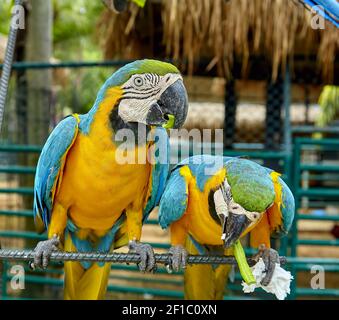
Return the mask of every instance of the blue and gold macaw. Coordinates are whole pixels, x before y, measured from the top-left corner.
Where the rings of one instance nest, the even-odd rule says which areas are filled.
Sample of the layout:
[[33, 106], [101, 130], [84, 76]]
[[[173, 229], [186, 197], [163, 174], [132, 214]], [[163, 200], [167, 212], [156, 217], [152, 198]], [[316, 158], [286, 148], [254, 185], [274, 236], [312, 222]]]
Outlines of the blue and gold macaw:
[[294, 215], [294, 199], [290, 190], [277, 173], [256, 163], [246, 159], [206, 155], [201, 155], [187, 158], [173, 168], [170, 175], [160, 202], [159, 213], [159, 221], [162, 228], [170, 227], [171, 239], [171, 268], [177, 270], [184, 268], [185, 299], [222, 299], [230, 265], [200, 265], [186, 266], [188, 254], [233, 254], [232, 245], [239, 239], [250, 233], [250, 243], [253, 248], [260, 248], [257, 258], [262, 257], [268, 271], [262, 282], [263, 286], [269, 284], [273, 274], [275, 263], [279, 257], [277, 252], [270, 248], [270, 237], [278, 237], [286, 235], [291, 226]]
[[[187, 93], [181, 76], [177, 68], [171, 64], [154, 60], [139, 60], [124, 66], [114, 73], [105, 83], [100, 90], [94, 105], [87, 114], [70, 116], [61, 121], [50, 135], [41, 153], [37, 167], [34, 190], [34, 209], [36, 225], [40, 231], [48, 229], [48, 240], [39, 242], [35, 250], [34, 265], [45, 268], [49, 262], [50, 254], [62, 243], [65, 251], [80, 252], [96, 251], [105, 252], [129, 243], [129, 249], [141, 255], [140, 271], [151, 271], [155, 266], [154, 254], [151, 246], [140, 242], [142, 225], [151, 211], [158, 203], [163, 192], [169, 168], [167, 127], [179, 128], [185, 122], [188, 106]], [[106, 291], [110, 264], [65, 262], [65, 291], [64, 295], [66, 299], [103, 299]]]

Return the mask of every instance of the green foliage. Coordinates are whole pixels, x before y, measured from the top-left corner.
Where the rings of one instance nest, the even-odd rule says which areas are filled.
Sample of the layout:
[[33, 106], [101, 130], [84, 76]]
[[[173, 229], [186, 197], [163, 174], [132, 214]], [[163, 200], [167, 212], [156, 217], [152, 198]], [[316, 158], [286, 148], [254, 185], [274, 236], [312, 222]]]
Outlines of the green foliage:
[[102, 57], [101, 51], [95, 38], [97, 21], [104, 7], [101, 1], [71, 0], [53, 0], [54, 18], [53, 32], [55, 57], [64, 60], [74, 60], [79, 59], [83, 60], [98, 59]]
[[66, 108], [78, 113], [85, 113], [93, 106], [98, 92], [100, 88], [108, 77], [115, 71], [110, 68], [89, 68], [87, 69], [83, 69], [73, 70], [68, 76], [68, 84], [62, 88], [58, 95], [57, 102], [59, 111]]
[[[103, 55], [98, 41], [96, 28], [97, 22], [102, 12], [105, 8], [101, 1], [75, 0], [53, 0], [54, 20], [53, 30], [54, 52], [54, 57], [62, 61], [94, 61], [101, 60]], [[62, 87], [57, 99], [58, 109], [70, 109], [74, 112], [85, 113], [92, 107], [99, 89], [106, 79], [113, 72], [113, 68], [81, 68], [79, 69], [72, 69], [67, 74], [67, 84]]]
[[321, 113], [317, 123], [320, 126], [325, 126], [329, 124], [334, 120], [338, 119], [339, 117], [339, 87], [337, 86], [332, 86], [328, 85], [323, 88], [323, 89], [319, 99], [319, 104], [321, 108]]
[[1, 16], [0, 23], [0, 34], [2, 34], [7, 35], [9, 31], [9, 28], [11, 16], [11, 10], [13, 3], [13, 1], [11, 0], [1, 0], [0, 3], [0, 18]]
[[100, 1], [72, 0], [53, 0], [54, 18], [54, 41], [57, 42], [66, 40], [72, 38], [76, 38], [80, 36], [86, 36], [90, 35], [94, 32], [96, 21], [104, 7]]
[[143, 7], [145, 6], [146, 0], [132, 0], [132, 2], [136, 3], [138, 6]]

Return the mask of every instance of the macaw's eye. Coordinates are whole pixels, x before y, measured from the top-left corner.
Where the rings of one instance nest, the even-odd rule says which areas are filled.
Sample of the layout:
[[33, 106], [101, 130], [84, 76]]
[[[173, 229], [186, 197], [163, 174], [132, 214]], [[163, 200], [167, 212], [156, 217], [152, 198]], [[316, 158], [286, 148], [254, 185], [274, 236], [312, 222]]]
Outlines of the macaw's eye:
[[134, 82], [134, 84], [138, 87], [142, 86], [143, 85], [143, 81], [142, 77], [135, 77]]
[[251, 213], [251, 215], [250, 219], [253, 221], [258, 221], [259, 219], [262, 215], [262, 214], [258, 212], [253, 212], [255, 213]]

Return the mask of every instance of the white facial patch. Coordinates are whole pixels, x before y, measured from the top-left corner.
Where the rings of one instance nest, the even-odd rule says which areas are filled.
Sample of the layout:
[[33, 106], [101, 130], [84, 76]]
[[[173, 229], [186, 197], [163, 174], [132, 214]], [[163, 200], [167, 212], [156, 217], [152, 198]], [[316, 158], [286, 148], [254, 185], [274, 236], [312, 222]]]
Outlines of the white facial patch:
[[126, 122], [137, 122], [145, 124], [150, 107], [159, 100], [163, 92], [174, 83], [179, 80], [183, 80], [181, 74], [169, 73], [163, 76], [160, 76], [156, 74], [148, 73], [143, 74], [134, 74], [122, 87], [124, 93], [118, 107], [118, 115]]
[[225, 201], [226, 201], [228, 204], [231, 199], [232, 197], [231, 191], [231, 188], [226, 178], [225, 178], [223, 183], [221, 187], [221, 188], [223, 191], [224, 197], [226, 197]]
[[228, 216], [228, 208], [227, 204], [224, 199], [221, 189], [218, 189], [214, 194], [214, 202], [216, 211], [219, 216], [222, 215], [226, 217]]
[[[214, 198], [215, 209], [218, 216], [223, 216], [223, 219], [226, 219], [228, 216], [228, 206], [226, 202], [224, 197], [223, 192], [221, 189], [218, 189], [214, 194], [213, 196]], [[226, 236], [226, 235], [224, 232], [221, 237], [222, 240], [225, 240]]]

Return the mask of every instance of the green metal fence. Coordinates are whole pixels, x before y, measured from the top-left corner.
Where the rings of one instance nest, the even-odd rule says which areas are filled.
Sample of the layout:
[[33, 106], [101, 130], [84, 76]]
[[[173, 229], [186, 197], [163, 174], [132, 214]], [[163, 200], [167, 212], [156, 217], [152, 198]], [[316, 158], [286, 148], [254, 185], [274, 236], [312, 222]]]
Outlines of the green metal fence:
[[[321, 265], [327, 273], [333, 273], [338, 277], [339, 267], [339, 259], [313, 258], [298, 257], [297, 251], [300, 246], [328, 245], [333, 246], [338, 246], [338, 240], [332, 239], [322, 239], [300, 238], [298, 234], [298, 222], [302, 220], [327, 221], [339, 221], [338, 215], [318, 215], [306, 214], [302, 212], [304, 199], [308, 199], [309, 208], [324, 208], [330, 201], [339, 207], [339, 187], [328, 187], [324, 186], [329, 174], [332, 179], [339, 171], [338, 161], [329, 164], [321, 158], [316, 162], [304, 162], [303, 154], [308, 148], [317, 153], [339, 152], [339, 139], [324, 139], [318, 140], [307, 138], [297, 138], [293, 143], [291, 137], [291, 130], [289, 121], [284, 121], [284, 147], [279, 150], [224, 150], [224, 156], [245, 156], [262, 164], [266, 161], [271, 160], [279, 164], [282, 170], [284, 180], [292, 187], [296, 198], [297, 211], [296, 220], [289, 236], [274, 244], [281, 254], [288, 256], [287, 268], [292, 271], [295, 278], [292, 285], [290, 298], [311, 297], [339, 297], [339, 288], [328, 288], [320, 290], [314, 290], [308, 285], [297, 285], [301, 274], [309, 273], [313, 265]], [[117, 297], [128, 295], [145, 298], [158, 297], [183, 299], [182, 283], [183, 285], [182, 273], [167, 275], [166, 269], [159, 269], [155, 275], [149, 276], [140, 274], [135, 266], [115, 263], [112, 267], [111, 281], [107, 291]], [[48, 270], [30, 272], [27, 266], [23, 265], [27, 272], [25, 280], [28, 289], [33, 285], [39, 289], [31, 296], [22, 292], [16, 292], [11, 289], [9, 284], [13, 276], [11, 272], [12, 262], [4, 261], [2, 265], [1, 284], [1, 299], [21, 299], [44, 298], [47, 289], [50, 297], [50, 292], [56, 292], [52, 297], [61, 298], [61, 291], [63, 270], [60, 265], [52, 264]], [[35, 168], [31, 166], [21, 166], [10, 160], [22, 154], [31, 155], [40, 153], [42, 147], [29, 145], [17, 145], [15, 139], [9, 138], [7, 143], [0, 144], [0, 155], [8, 157], [9, 161], [0, 164], [0, 175], [32, 176], [35, 172]], [[128, 61], [110, 61], [99, 63], [14, 63], [13, 70], [54, 68], [116, 67], [124, 64]], [[244, 295], [241, 290], [241, 278], [239, 273], [235, 273], [235, 282], [228, 285], [224, 299], [250, 298], [263, 299], [272, 299], [272, 295], [259, 291], [254, 295]], [[0, 230], [0, 238], [16, 240], [33, 240], [37, 241], [45, 239], [46, 235], [39, 235], [32, 231], [9, 228]], [[0, 218], [5, 216], [8, 221], [14, 218], [32, 218], [33, 212], [27, 208], [13, 209], [5, 207], [0, 210]], [[31, 196], [33, 192], [32, 186], [0, 186], [0, 195], [12, 195]], [[284, 81], [285, 100], [284, 104], [285, 118], [289, 119], [289, 81]], [[305, 180], [304, 173], [308, 174], [308, 179], [320, 182], [316, 187], [305, 187], [299, 182]], [[168, 249], [169, 245], [165, 243], [150, 243], [155, 249], [160, 250]], [[309, 129], [300, 128], [299, 133], [312, 133], [314, 128]], [[149, 220], [146, 224], [157, 225], [157, 220]], [[251, 254], [254, 250], [247, 248], [246, 253]], [[7, 132], [11, 133], [11, 128], [6, 128]], [[72, 74], [76, 79], [78, 74]], [[89, 79], [89, 84], [93, 86]]]
[[[314, 239], [300, 238], [298, 232], [298, 223], [303, 220], [314, 221], [331, 221], [335, 222], [339, 221], [339, 216], [334, 214], [330, 215], [324, 212], [320, 215], [316, 215], [311, 213], [306, 214], [301, 212], [302, 205], [301, 204], [302, 199], [321, 200], [320, 203], [315, 201], [310, 206], [323, 206], [334, 201], [337, 205], [339, 198], [339, 164], [338, 160], [339, 150], [339, 139], [316, 139], [301, 137], [295, 139], [293, 157], [293, 187], [296, 204], [296, 213], [295, 218], [290, 235], [291, 241], [291, 257], [298, 257], [298, 247], [302, 245], [305, 246], [339, 246], [339, 239]], [[297, 288], [296, 285], [298, 277], [299, 265], [295, 263], [292, 266], [292, 272], [296, 280], [293, 284], [292, 298], [296, 297], [298, 294], [311, 296], [315, 295], [339, 297], [339, 289], [331, 289], [313, 290], [309, 288]], [[315, 264], [320, 265], [328, 272], [339, 272], [338, 259], [333, 260], [334, 264], [329, 264], [323, 259], [319, 259]], [[308, 174], [308, 179], [320, 183], [319, 187], [302, 186], [303, 174]], [[303, 160], [303, 153], [308, 151], [318, 155], [317, 160], [311, 162]], [[334, 161], [327, 161], [323, 159], [323, 153], [335, 153]], [[329, 182], [330, 180], [335, 181], [334, 185], [328, 186], [323, 186], [323, 182]], [[330, 175], [325, 174], [330, 173]]]
[[[140, 274], [135, 266], [129, 266], [121, 264], [114, 264], [112, 268], [111, 280], [114, 282], [124, 280], [127, 284], [122, 285], [110, 284], [107, 291], [116, 294], [130, 294], [149, 298], [154, 296], [179, 299], [183, 298], [182, 285], [182, 273], [174, 274], [168, 278], [160, 278], [166, 273], [165, 269], [161, 269], [150, 278]], [[328, 272], [339, 272], [339, 259], [300, 258], [296, 256], [297, 245], [339, 245], [337, 240], [330, 240], [298, 239], [297, 222], [301, 219], [313, 219], [339, 221], [339, 216], [312, 216], [298, 213], [290, 238], [285, 238], [280, 244], [280, 253], [289, 255], [287, 268], [291, 270], [296, 278], [300, 272], [309, 272], [313, 264], [320, 265]], [[293, 179], [297, 206], [299, 208], [300, 198], [306, 196], [317, 197], [318, 194], [322, 196], [336, 197], [339, 190], [336, 188], [328, 190], [324, 188], [310, 189], [305, 190], [299, 186], [302, 170], [309, 170], [323, 172], [327, 170], [331, 172], [338, 170], [339, 166], [316, 164], [303, 164], [300, 159], [302, 150], [306, 146], [326, 147], [330, 146], [336, 149], [339, 145], [339, 140], [331, 139], [317, 140], [301, 138], [296, 140], [294, 151], [295, 170]], [[41, 286], [41, 296], [35, 298], [43, 298], [43, 288], [47, 286], [53, 288], [58, 292], [63, 283], [62, 276], [63, 272], [60, 267], [54, 265], [47, 270], [26, 274], [25, 281], [28, 286], [32, 284]], [[233, 151], [223, 153], [229, 156], [247, 156], [259, 162], [265, 159], [278, 159], [283, 162], [287, 161], [285, 152], [249, 151]], [[4, 261], [3, 266], [1, 299], [27, 299], [32, 297], [22, 295], [18, 296], [10, 290], [8, 285], [14, 275], [10, 273], [12, 262]], [[296, 298], [302, 296], [339, 297], [339, 289], [314, 290], [308, 287], [302, 287], [292, 286], [291, 298]], [[224, 299], [253, 298], [273, 299], [271, 296], [259, 291], [256, 295], [246, 296], [241, 293], [240, 276], [237, 272], [234, 283], [229, 284]], [[22, 230], [0, 230], [0, 237], [4, 238], [44, 240], [46, 235], [39, 235], [33, 232]], [[0, 152], [6, 152], [17, 153], [21, 152], [34, 153], [40, 152], [40, 148], [36, 146], [15, 146], [1, 145]], [[0, 167], [0, 172], [20, 174], [34, 174], [34, 168], [21, 167], [9, 165]], [[15, 217], [32, 217], [33, 212], [29, 210], [1, 210], [0, 215], [8, 218]], [[1, 188], [0, 193], [32, 194], [32, 188]], [[168, 249], [168, 244], [160, 243], [150, 243], [156, 249]], [[157, 220], [149, 220], [148, 224], [157, 224]], [[246, 249], [248, 254], [253, 253], [253, 250]], [[161, 288], [164, 286], [171, 286], [174, 288]], [[135, 286], [135, 281], [142, 285]], [[121, 276], [121, 271], [127, 272]], [[29, 271], [26, 265], [25, 270]]]

